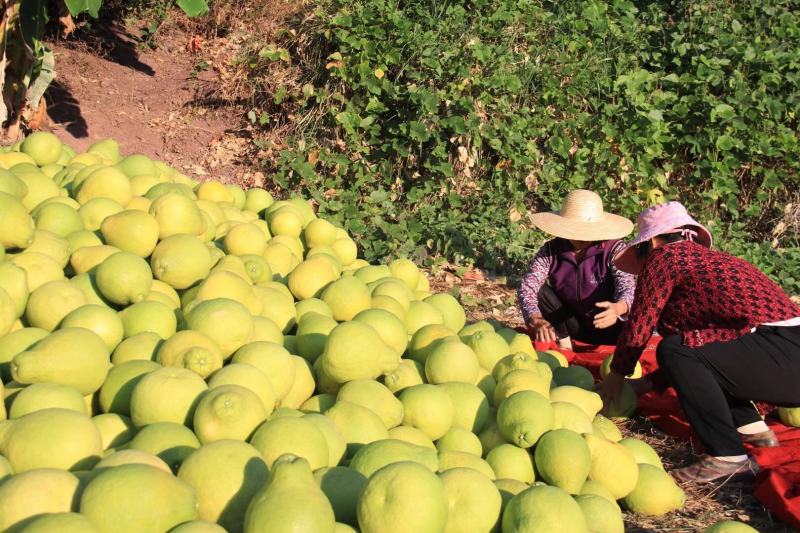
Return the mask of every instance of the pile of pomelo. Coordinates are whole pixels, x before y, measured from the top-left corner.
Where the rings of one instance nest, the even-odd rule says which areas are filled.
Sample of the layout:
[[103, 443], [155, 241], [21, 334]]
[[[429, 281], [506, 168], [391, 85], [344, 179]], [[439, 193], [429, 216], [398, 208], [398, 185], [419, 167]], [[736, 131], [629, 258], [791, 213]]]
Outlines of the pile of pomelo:
[[[192, 180], [169, 166], [141, 155], [121, 157], [115, 141], [101, 141], [78, 155], [49, 133], [36, 133], [0, 156], [0, 363], [5, 402], [0, 407], [0, 495], [0, 530], [35, 532], [345, 532], [622, 532], [623, 510], [657, 516], [682, 507], [684, 496], [647, 443], [623, 437], [613, 422], [599, 414], [602, 405], [588, 370], [569, 366], [558, 352], [537, 353], [527, 336], [483, 322], [467, 324], [463, 308], [451, 294], [431, 294], [427, 279], [409, 259], [373, 266], [357, 258], [357, 246], [344, 230], [318, 217], [301, 197], [275, 201], [267, 191]], [[618, 415], [629, 415], [632, 396]]]

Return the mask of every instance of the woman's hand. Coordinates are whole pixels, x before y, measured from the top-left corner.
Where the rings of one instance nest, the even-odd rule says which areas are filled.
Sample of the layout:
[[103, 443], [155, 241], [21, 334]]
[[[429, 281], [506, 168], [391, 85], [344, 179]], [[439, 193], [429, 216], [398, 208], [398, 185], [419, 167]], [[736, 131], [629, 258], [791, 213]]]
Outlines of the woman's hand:
[[616, 323], [620, 316], [625, 314], [627, 311], [627, 304], [624, 302], [613, 302], [606, 301], [596, 303], [596, 307], [605, 310], [595, 315], [593, 323], [595, 328], [600, 329], [604, 329], [612, 326]]
[[619, 407], [619, 399], [625, 380], [624, 376], [612, 370], [600, 384], [596, 387], [596, 391], [600, 395], [603, 402], [604, 409], [602, 410], [606, 412], [610, 406]]
[[535, 333], [535, 338], [537, 341], [545, 343], [550, 342], [555, 342], [559, 339], [555, 330], [548, 321], [541, 317], [533, 317], [529, 326]]

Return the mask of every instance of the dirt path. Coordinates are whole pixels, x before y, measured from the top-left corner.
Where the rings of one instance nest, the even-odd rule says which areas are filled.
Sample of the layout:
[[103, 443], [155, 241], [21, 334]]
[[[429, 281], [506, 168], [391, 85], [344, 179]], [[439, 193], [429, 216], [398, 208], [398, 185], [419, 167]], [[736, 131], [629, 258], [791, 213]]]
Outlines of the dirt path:
[[142, 49], [129, 32], [115, 28], [90, 42], [51, 43], [56, 55], [57, 79], [47, 92], [49, 125], [53, 132], [80, 152], [93, 143], [106, 138], [116, 138], [123, 153], [141, 153], [167, 162], [184, 172], [201, 178], [205, 176], [225, 181], [235, 181], [246, 169], [237, 158], [245, 141], [235, 133], [240, 120], [232, 110], [215, 111], [193, 105], [197, 90], [213, 73], [195, 71], [199, 58], [188, 50], [189, 37], [179, 33], [159, 39], [157, 50]]

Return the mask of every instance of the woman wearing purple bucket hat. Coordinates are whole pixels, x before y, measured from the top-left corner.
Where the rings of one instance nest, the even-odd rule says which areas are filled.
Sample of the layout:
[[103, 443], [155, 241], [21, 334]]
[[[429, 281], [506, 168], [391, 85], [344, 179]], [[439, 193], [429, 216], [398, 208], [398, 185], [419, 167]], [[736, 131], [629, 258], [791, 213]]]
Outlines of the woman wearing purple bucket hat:
[[750, 263], [725, 253], [711, 250], [712, 238], [708, 230], [692, 218], [681, 203], [669, 202], [645, 210], [638, 218], [638, 236], [614, 258], [617, 268], [638, 276], [634, 303], [616, 347], [609, 375], [599, 388], [606, 406], [618, 399], [625, 377], [631, 374], [655, 328], [663, 337], [657, 349], [658, 371], [631, 383], [638, 393], [673, 386], [695, 434], [702, 440], [707, 453], [696, 463], [672, 472], [681, 481], [708, 482], [755, 474], [759, 466], [746, 454], [743, 442], [758, 447], [777, 446], [777, 440], [751, 402], [757, 401], [786, 406], [800, 406], [800, 310], [777, 284]]

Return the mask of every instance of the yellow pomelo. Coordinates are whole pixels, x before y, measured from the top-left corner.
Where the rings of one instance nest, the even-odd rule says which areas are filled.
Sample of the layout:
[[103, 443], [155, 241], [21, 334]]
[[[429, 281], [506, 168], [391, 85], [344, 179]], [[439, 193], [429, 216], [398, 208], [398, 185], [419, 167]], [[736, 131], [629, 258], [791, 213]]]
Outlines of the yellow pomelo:
[[104, 167], [94, 171], [81, 183], [75, 198], [82, 205], [95, 198], [104, 198], [112, 200], [123, 206], [129, 202], [133, 195], [130, 183], [128, 177], [118, 170], [112, 167]]
[[95, 246], [102, 245], [103, 241], [98, 237], [96, 233], [88, 230], [81, 230], [69, 234], [67, 238], [70, 248], [73, 253], [80, 248], [90, 246]]
[[145, 197], [153, 201], [168, 194], [177, 194], [191, 200], [196, 201], [196, 197], [190, 185], [169, 181], [158, 184], [149, 189], [145, 195]]
[[215, 341], [199, 331], [183, 330], [171, 336], [162, 344], [157, 353], [156, 360], [165, 367], [172, 367], [185, 368], [194, 372], [204, 378], [223, 366], [223, 354]]
[[256, 187], [246, 190], [245, 196], [246, 200], [243, 209], [254, 213], [261, 214], [273, 203], [272, 195], [267, 191], [261, 188]]
[[580, 494], [581, 495], [594, 495], [602, 497], [614, 505], [619, 511], [619, 505], [611, 492], [602, 484], [596, 481], [590, 479], [585, 482]]
[[639, 472], [639, 468], [634, 457], [626, 448], [619, 444], [593, 434], [586, 434], [584, 438], [591, 454], [591, 468], [589, 478], [605, 486], [617, 500], [624, 498], [636, 488]]
[[106, 306], [94, 304], [88, 304], [77, 308], [68, 314], [61, 323], [61, 327], [82, 327], [93, 331], [103, 339], [110, 351], [115, 349], [118, 344], [122, 341], [124, 332], [123, 323], [118, 314], [113, 310]]
[[293, 454], [307, 460], [313, 470], [323, 467], [328, 466], [329, 454], [327, 442], [324, 436], [314, 423], [304, 418], [287, 417], [271, 418], [259, 427], [249, 442], [261, 453], [270, 468], [280, 456], [286, 454]]
[[124, 251], [129, 252], [144, 258], [150, 256], [158, 242], [159, 232], [159, 224], [155, 217], [145, 212], [134, 210], [125, 210], [108, 217], [102, 222], [100, 229], [107, 244], [114, 246]]
[[156, 333], [161, 339], [167, 339], [175, 334], [177, 326], [177, 319], [174, 311], [164, 303], [156, 301], [142, 301], [127, 307], [119, 313], [124, 332], [124, 337], [128, 338], [146, 332]]
[[57, 513], [52, 513], [40, 514], [30, 521], [26, 521], [24, 529], [25, 533], [100, 533], [100, 530], [87, 518], [80, 514], [72, 512], [61, 512]]
[[272, 234], [277, 236], [282, 235], [293, 237], [299, 237], [302, 230], [302, 221], [296, 210], [284, 207], [275, 211], [268, 216], [269, 228]]
[[442, 313], [444, 320], [444, 325], [454, 331], [459, 331], [464, 327], [466, 320], [466, 315], [461, 305], [452, 295], [445, 293], [440, 293], [427, 297], [424, 301], [438, 309]]
[[75, 475], [55, 468], [42, 468], [18, 474], [7, 479], [0, 486], [0, 529], [4, 531], [23, 531], [22, 525], [29, 523], [32, 518], [39, 516], [52, 516], [56, 513], [67, 513], [73, 510], [75, 500], [79, 492], [79, 480]]
[[194, 414], [193, 429], [202, 444], [228, 439], [246, 441], [269, 414], [260, 398], [250, 389], [235, 384], [228, 384], [213, 387], [201, 397]]
[[0, 192], [8, 194], [20, 200], [26, 196], [28, 191], [27, 187], [21, 179], [7, 170], [0, 168]]
[[240, 258], [243, 260], [246, 273], [251, 281], [255, 284], [258, 284], [272, 281], [273, 275], [272, 270], [267, 261], [260, 255], [245, 254]]
[[156, 175], [143, 174], [130, 178], [131, 189], [134, 196], [143, 197], [153, 187], [162, 182]]
[[345, 401], [359, 405], [368, 409], [380, 417], [387, 429], [398, 426], [403, 420], [403, 405], [387, 387], [375, 381], [369, 380], [355, 380], [344, 384], [337, 394], [337, 401]]
[[197, 517], [197, 501], [194, 491], [189, 485], [158, 468], [149, 465], [135, 464], [126, 464], [103, 471], [94, 478], [83, 491], [80, 503], [80, 512], [88, 518], [103, 531], [113, 531], [121, 533], [130, 533], [146, 531], [167, 531], [176, 526]]
[[99, 290], [106, 299], [118, 305], [127, 305], [143, 301], [149, 292], [153, 278], [149, 265], [143, 258], [128, 252], [119, 252], [104, 260], [96, 269], [96, 277]]
[[401, 425], [389, 430], [389, 439], [399, 440], [436, 450], [436, 447], [432, 440], [423, 432], [417, 428], [403, 425]]
[[314, 313], [305, 315], [298, 323], [296, 334], [296, 345], [298, 353], [312, 363], [322, 354], [329, 334], [338, 324], [330, 317]]
[[300, 406], [300, 410], [306, 413], [323, 413], [335, 404], [336, 400], [336, 396], [333, 394], [325, 393], [321, 393], [313, 396], [307, 400]]
[[243, 209], [246, 202], [246, 193], [242, 188], [237, 185], [233, 184], [225, 184], [226, 187], [232, 195], [233, 199], [233, 205], [236, 209], [241, 211]]
[[192, 520], [194, 521], [185, 522], [178, 526], [170, 530], [170, 533], [226, 533], [226, 530], [220, 526], [218, 524], [202, 520]]
[[622, 514], [617, 504], [611, 502], [600, 496], [594, 495], [580, 495], [575, 497], [575, 500], [579, 505], [585, 517], [587, 524], [591, 524], [590, 531], [595, 531], [598, 533], [624, 533], [625, 529]]
[[381, 309], [367, 309], [358, 313], [352, 320], [364, 323], [372, 327], [387, 346], [394, 350], [398, 354], [403, 354], [406, 350], [408, 343], [408, 336], [403, 322], [389, 312]]
[[548, 365], [538, 362], [536, 354], [531, 355], [523, 352], [517, 352], [506, 356], [496, 363], [495, 367], [492, 371], [492, 375], [498, 383], [505, 375], [514, 370], [524, 369], [527, 370], [534, 370], [543, 375], [548, 375], [547, 381], [549, 382], [552, 377], [552, 371]]
[[[166, 296], [170, 302], [169, 305], [172, 309], [179, 309], [181, 305], [180, 298], [176, 290], [166, 283], [159, 280], [154, 280], [151, 286], [151, 291], [149, 296], [157, 293]], [[165, 301], [164, 299], [159, 301]]]
[[28, 350], [14, 356], [11, 367], [12, 377], [18, 382], [28, 384], [43, 382], [59, 383], [75, 387], [84, 395], [92, 394], [102, 386], [110, 365], [108, 349], [102, 339], [92, 331], [82, 328], [65, 328], [57, 331], [38, 342]]
[[72, 232], [83, 230], [83, 222], [77, 210], [72, 207], [59, 203], [51, 203], [37, 208], [34, 212], [35, 225], [37, 229], [49, 231], [62, 237], [65, 237]]
[[480, 331], [491, 332], [496, 331], [490, 322], [484, 320], [483, 320], [465, 325], [457, 334], [465, 340], [472, 335]]
[[325, 412], [325, 416], [332, 420], [347, 442], [349, 452], [354, 452], [364, 445], [379, 440], [388, 438], [388, 432], [385, 425], [379, 416], [371, 410], [360, 405], [347, 401], [338, 400], [336, 404]]
[[257, 286], [252, 288], [256, 296], [261, 304], [262, 308], [259, 315], [271, 320], [280, 328], [283, 333], [287, 333], [296, 325], [296, 312], [293, 298], [280, 290], [273, 288], [261, 287]]
[[269, 475], [267, 465], [256, 449], [247, 443], [229, 440], [221, 440], [203, 446], [194, 452], [184, 461], [179, 470], [177, 476], [191, 486], [197, 495], [199, 515], [201, 519], [220, 524], [229, 532], [241, 532], [245, 513], [249, 502], [258, 490], [267, 482]]
[[602, 415], [597, 414], [592, 421], [592, 432], [609, 440], [615, 442], [619, 442], [623, 438], [620, 430], [615, 423]]
[[436, 450], [426, 446], [422, 446], [404, 441], [392, 439], [382, 439], [362, 446], [355, 454], [350, 462], [349, 467], [359, 472], [368, 478], [377, 471], [387, 465], [403, 461], [412, 461], [423, 465], [432, 472], [436, 472], [439, 467], [439, 461]]
[[250, 341], [253, 331], [253, 323], [252, 316], [245, 306], [236, 301], [225, 298], [217, 298], [203, 301], [191, 309], [185, 317], [187, 327], [196, 331], [200, 331], [215, 341], [222, 351], [223, 357], [227, 357], [235, 352], [239, 348]]
[[133, 154], [121, 159], [118, 163], [117, 166], [126, 176], [131, 177], [142, 175], [150, 175], [157, 174], [158, 170], [154, 162], [147, 157], [141, 154]]
[[11, 380], [11, 362], [14, 356], [29, 349], [39, 341], [49, 335], [48, 331], [38, 328], [28, 327], [0, 336], [0, 377], [2, 381], [7, 382]]
[[163, 240], [171, 236], [179, 234], [200, 235], [205, 229], [205, 223], [200, 210], [191, 199], [176, 193], [168, 193], [154, 200], [150, 208], [150, 214], [154, 216], [159, 226], [159, 239]]
[[370, 284], [371, 288], [371, 293], [373, 297], [382, 296], [387, 296], [396, 300], [402, 307], [405, 313], [408, 309], [411, 301], [415, 299], [412, 291], [400, 279], [388, 277], [390, 278], [382, 278]]
[[210, 389], [230, 385], [235, 385], [243, 387], [247, 389], [256, 395], [260, 401], [266, 413], [263, 418], [268, 417], [273, 411], [277, 403], [276, 394], [270, 380], [265, 373], [258, 368], [245, 363], [233, 363], [227, 365], [213, 374], [208, 381]]
[[392, 393], [397, 393], [409, 387], [424, 383], [424, 367], [419, 363], [415, 361], [407, 359], [401, 359], [399, 365], [393, 370], [382, 377], [382, 381]]
[[435, 384], [457, 381], [472, 384], [477, 380], [479, 366], [477, 357], [470, 347], [457, 340], [440, 342], [433, 347], [425, 361], [425, 372], [428, 382]]
[[121, 465], [130, 464], [142, 464], [152, 466], [170, 474], [172, 473], [169, 466], [161, 459], [156, 455], [143, 451], [131, 449], [126, 449], [111, 453], [98, 462], [93, 469], [92, 472], [96, 474], [101, 472]]
[[494, 531], [500, 519], [502, 500], [499, 491], [491, 480], [479, 473], [469, 468], [453, 468], [438, 475], [443, 483], [449, 511], [445, 532], [460, 533]]
[[91, 246], [83, 247], [73, 252], [70, 258], [70, 264], [74, 272], [78, 274], [89, 272], [95, 270], [104, 260], [121, 251], [115, 247], [106, 245]]
[[51, 258], [63, 269], [68, 263], [72, 252], [70, 248], [69, 241], [65, 238], [45, 230], [37, 229], [34, 232], [34, 238], [32, 243], [25, 251], [25, 253], [39, 253], [47, 256]]
[[453, 427], [446, 434], [436, 441], [436, 448], [439, 452], [454, 451], [468, 453], [481, 457], [482, 455], [482, 446], [478, 437], [470, 431], [463, 429]]
[[262, 231], [255, 224], [249, 223], [243, 223], [235, 226], [228, 231], [224, 238], [224, 243], [227, 253], [234, 255], [240, 255], [249, 254], [262, 255], [266, 247], [266, 240]]
[[509, 354], [510, 348], [504, 339], [498, 334], [494, 332], [484, 331], [478, 331], [467, 338], [465, 341], [475, 352], [482, 367], [491, 373], [497, 363]]
[[92, 421], [94, 422], [100, 433], [102, 441], [103, 449], [107, 450], [120, 447], [128, 443], [136, 433], [136, 429], [129, 417], [113, 413], [104, 413], [92, 417]]
[[251, 365], [262, 372], [268, 379], [272, 386], [275, 395], [278, 400], [282, 399], [288, 393], [295, 381], [295, 364], [292, 355], [281, 345], [271, 342], [251, 342], [241, 347], [233, 356], [232, 362]]
[[191, 430], [180, 424], [172, 422], [157, 422], [140, 429], [126, 447], [130, 449], [137, 450], [157, 456], [167, 464], [172, 471], [177, 471], [185, 459], [201, 446], [197, 438]]
[[[610, 371], [610, 366], [613, 360], [613, 354], [605, 358], [602, 363], [599, 371], [601, 379], [605, 379]], [[642, 369], [641, 364], [637, 361], [634, 371], [630, 377], [635, 379], [642, 377]]]
[[393, 261], [388, 265], [392, 276], [402, 280], [410, 290], [416, 290], [419, 283], [420, 272], [416, 265], [411, 261], [407, 259], [401, 258]]
[[14, 396], [8, 414], [8, 419], [17, 419], [36, 411], [51, 408], [58, 408], [72, 410], [86, 415], [88, 412], [83, 397], [77, 389], [68, 386], [52, 383], [37, 383], [24, 388]]
[[662, 516], [672, 511], [683, 508], [685, 500], [685, 494], [681, 488], [677, 486], [672, 477], [662, 469], [649, 464], [640, 464], [637, 483], [633, 491], [626, 495], [623, 500], [624, 506], [636, 514], [650, 516]]
[[455, 336], [454, 332], [442, 324], [432, 324], [423, 327], [416, 331], [411, 338], [408, 348], [409, 356], [413, 359], [424, 364], [428, 356], [439, 340]]
[[[330, 333], [321, 360], [325, 373], [335, 380], [342, 383], [357, 379], [374, 379], [383, 372], [390, 371], [399, 363], [399, 358], [383, 342], [373, 328], [360, 322], [344, 322], [336, 326]], [[398, 359], [393, 366], [390, 359]]]
[[337, 395], [343, 384], [334, 379], [326, 373], [325, 369], [322, 363], [322, 358], [318, 358], [312, 365], [312, 369], [315, 377], [316, 385], [315, 392]]
[[593, 418], [601, 410], [603, 406], [602, 400], [597, 393], [573, 386], [560, 386], [551, 389], [550, 394], [551, 401], [556, 402], [567, 402], [572, 403], [578, 406], [586, 413], [589, 418]]
[[449, 396], [454, 407], [453, 427], [464, 429], [476, 433], [480, 432], [485, 426], [489, 418], [489, 404], [484, 394], [478, 387], [471, 384], [459, 382], [449, 382], [437, 386], [441, 389]]
[[109, 307], [113, 305], [105, 299], [100, 292], [97, 286], [95, 273], [85, 272], [70, 278], [70, 282], [81, 291], [84, 295], [88, 304], [99, 305]]
[[796, 427], [800, 427], [800, 408], [794, 408], [778, 407], [778, 414], [781, 422], [789, 426]]
[[153, 361], [145, 360], [133, 360], [116, 365], [109, 371], [108, 375], [99, 392], [99, 401], [103, 412], [130, 415], [130, 404], [132, 391], [138, 382], [147, 374], [161, 368], [159, 364]]
[[295, 304], [297, 320], [298, 324], [304, 315], [312, 312], [332, 318], [333, 317], [333, 313], [329, 305], [317, 298], [311, 298], [299, 301]]
[[354, 264], [357, 258], [358, 250], [355, 242], [349, 237], [335, 239], [331, 246], [338, 259], [339, 259], [342, 265], [346, 266]]
[[544, 486], [533, 486], [519, 493], [509, 501], [503, 513], [502, 526], [503, 531], [516, 531], [530, 533], [588, 533], [590, 530], [579, 505], [568, 493], [556, 487]]
[[162, 240], [156, 247], [151, 256], [150, 261], [154, 277], [166, 283], [174, 289], [185, 289], [204, 279], [208, 276], [211, 266], [211, 257], [208, 249], [198, 237], [192, 235], [178, 234]]
[[374, 309], [380, 309], [385, 310], [391, 313], [403, 322], [405, 321], [406, 310], [393, 298], [389, 296], [379, 295], [377, 296], [373, 296], [371, 302], [371, 307]]
[[313, 395], [315, 388], [314, 376], [308, 362], [300, 356], [293, 356], [295, 368], [295, 378], [291, 388], [287, 393], [280, 401], [280, 407], [297, 408], [309, 398]]
[[434, 324], [444, 324], [444, 319], [442, 314], [437, 308], [430, 304], [422, 301], [412, 301], [406, 314], [405, 323], [408, 334], [413, 336], [417, 331], [426, 326]]
[[78, 211], [80, 215], [85, 229], [91, 231], [97, 231], [101, 228], [103, 221], [107, 218], [124, 210], [124, 206], [109, 198], [94, 198], [83, 204]]
[[216, 202], [234, 204], [234, 198], [233, 194], [224, 184], [214, 181], [206, 181], [208, 182], [201, 183], [196, 190], [196, 192], [198, 199], [206, 200]]
[[148, 373], [135, 385], [131, 394], [130, 407], [131, 417], [135, 425], [139, 427], [158, 422], [175, 422], [181, 424], [191, 425], [195, 409], [201, 395], [207, 388], [203, 379], [194, 372], [183, 368], [164, 367]]
[[26, 275], [28, 292], [32, 292], [47, 282], [64, 279], [64, 273], [62, 267], [52, 258], [44, 254], [33, 252], [25, 252], [10, 258], [11, 263], [25, 271]]
[[[36, 207], [46, 200], [60, 196], [61, 192], [57, 184], [43, 173], [37, 171], [28, 173], [20, 172], [16, 172], [17, 176], [27, 185], [28, 192], [22, 200], [23, 205], [28, 211], [32, 211]], [[17, 168], [12, 168], [13, 173]]]
[[591, 420], [581, 408], [574, 404], [567, 402], [551, 402], [554, 414], [554, 422], [553, 429], [569, 429], [579, 434], [592, 433], [593, 429]]
[[493, 396], [493, 405], [498, 408], [504, 400], [519, 391], [527, 390], [536, 392], [546, 398], [550, 395], [549, 367], [545, 372], [536, 371], [539, 370], [535, 366], [534, 369], [524, 369], [514, 370], [504, 375], [501, 380], [497, 383]]
[[403, 425], [414, 427], [422, 431], [432, 440], [437, 440], [447, 433], [453, 426], [455, 411], [451, 398], [443, 388], [427, 384], [423, 384], [410, 387], [403, 390], [399, 397], [404, 407]]
[[36, 164], [41, 166], [53, 163], [59, 160], [62, 150], [62, 143], [53, 133], [41, 131], [36, 131], [27, 136], [20, 146], [20, 151], [25, 154], [31, 157]]
[[13, 300], [4, 289], [0, 288], [0, 336], [3, 336], [14, 328], [14, 325], [17, 320], [16, 307], [15, 303]]
[[499, 407], [497, 413], [497, 425], [502, 436], [511, 443], [523, 448], [529, 448], [535, 445], [541, 436], [553, 427], [554, 419], [553, 411], [549, 401], [541, 395], [532, 391], [520, 391], [505, 399]]
[[486, 461], [492, 468], [495, 474], [498, 479], [512, 479], [527, 483], [533, 483], [535, 478], [533, 464], [531, 456], [529, 452], [512, 444], [504, 443], [493, 448], [486, 454]]
[[437, 533], [444, 530], [448, 517], [448, 503], [443, 484], [439, 478], [426, 467], [415, 462], [403, 461], [385, 466], [369, 478], [359, 499], [357, 511], [360, 530], [364, 533], [390, 533], [412, 531], [419, 533]]
[[279, 243], [274, 243], [270, 242], [262, 255], [269, 264], [274, 274], [281, 278], [286, 277], [292, 270], [297, 262], [297, 259], [289, 247]]
[[580, 435], [569, 429], [557, 429], [545, 433], [536, 445], [535, 456], [536, 471], [547, 484], [558, 487], [572, 494], [579, 494], [590, 472], [592, 463], [589, 447]]
[[322, 219], [314, 219], [305, 226], [303, 233], [307, 246], [312, 247], [320, 245], [330, 245], [337, 239], [336, 228], [329, 222]]
[[48, 408], [35, 411], [11, 422], [0, 443], [0, 453], [8, 459], [15, 472], [19, 473], [40, 468], [58, 468], [66, 470], [81, 470], [91, 468], [99, 459], [102, 452], [102, 441], [99, 431], [87, 415], [72, 410], [59, 408]]
[[338, 321], [351, 320], [360, 312], [370, 308], [372, 303], [370, 292], [366, 284], [357, 278], [353, 277], [344, 277], [332, 283], [323, 290], [321, 297], [322, 300], [329, 305], [333, 313], [333, 318]]
[[114, 351], [111, 358], [114, 365], [118, 365], [127, 361], [134, 360], [155, 360], [157, 352], [163, 340], [158, 334], [151, 332], [142, 332], [127, 338], [120, 343]]
[[0, 261], [0, 289], [4, 290], [14, 303], [15, 316], [19, 317], [24, 313], [30, 294], [28, 282], [28, 275], [26, 270], [10, 261]]
[[20, 248], [26, 248], [33, 241], [34, 221], [23, 204], [15, 197], [0, 191], [0, 245], [7, 249]]
[[86, 304], [86, 300], [84, 294], [67, 280], [59, 280], [45, 283], [31, 293], [26, 312], [26, 320], [32, 326], [51, 331], [56, 329], [69, 313]]

